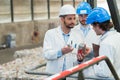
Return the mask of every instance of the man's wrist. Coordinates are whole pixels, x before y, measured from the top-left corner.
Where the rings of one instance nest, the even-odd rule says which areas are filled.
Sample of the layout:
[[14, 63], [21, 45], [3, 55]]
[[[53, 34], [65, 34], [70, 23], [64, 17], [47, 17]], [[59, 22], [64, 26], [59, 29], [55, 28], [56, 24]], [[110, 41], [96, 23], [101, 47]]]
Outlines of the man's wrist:
[[84, 59], [81, 60], [77, 59], [78, 62], [82, 62], [83, 60]]

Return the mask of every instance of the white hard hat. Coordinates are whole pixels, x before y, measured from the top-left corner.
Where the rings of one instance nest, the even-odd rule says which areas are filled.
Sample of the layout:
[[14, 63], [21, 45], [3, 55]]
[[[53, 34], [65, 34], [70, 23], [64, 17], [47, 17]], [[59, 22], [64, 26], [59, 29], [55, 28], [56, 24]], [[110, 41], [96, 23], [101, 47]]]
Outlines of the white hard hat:
[[67, 4], [63, 6], [62, 6], [59, 13], [59, 16], [62, 16], [72, 14], [76, 14], [75, 8], [71, 5]]

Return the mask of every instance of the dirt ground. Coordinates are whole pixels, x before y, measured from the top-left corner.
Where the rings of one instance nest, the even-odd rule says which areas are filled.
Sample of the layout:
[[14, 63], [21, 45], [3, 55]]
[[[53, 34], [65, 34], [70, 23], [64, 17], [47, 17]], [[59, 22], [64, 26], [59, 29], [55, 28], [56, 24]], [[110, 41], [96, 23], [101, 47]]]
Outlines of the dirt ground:
[[1, 49], [0, 52], [0, 64], [6, 63], [15, 59], [14, 58], [13, 56], [15, 51], [25, 49], [30, 49], [41, 46], [43, 44], [36, 44], [34, 45], [22, 46], [23, 47], [13, 48]]

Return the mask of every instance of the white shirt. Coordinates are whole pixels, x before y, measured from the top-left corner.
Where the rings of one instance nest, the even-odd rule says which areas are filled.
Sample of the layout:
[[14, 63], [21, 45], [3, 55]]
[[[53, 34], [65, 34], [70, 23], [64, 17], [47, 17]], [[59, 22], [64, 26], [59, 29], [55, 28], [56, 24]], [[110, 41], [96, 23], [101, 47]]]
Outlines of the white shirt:
[[[83, 40], [84, 40], [84, 42], [88, 47], [92, 48], [92, 44], [94, 43], [95, 44], [99, 44], [99, 36], [97, 36], [91, 25], [83, 25], [79, 23], [76, 27], [75, 25], [74, 31], [75, 30], [79, 31], [79, 35], [81, 35]], [[83, 29], [84, 28], [86, 28], [87, 32], [86, 31], [86, 36], [84, 36]]]

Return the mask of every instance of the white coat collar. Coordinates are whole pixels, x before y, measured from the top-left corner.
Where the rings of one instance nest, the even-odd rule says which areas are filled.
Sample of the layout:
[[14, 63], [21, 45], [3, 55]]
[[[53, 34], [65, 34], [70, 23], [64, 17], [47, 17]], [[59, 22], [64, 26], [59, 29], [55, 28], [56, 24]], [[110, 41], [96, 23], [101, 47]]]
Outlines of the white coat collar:
[[80, 30], [81, 27], [85, 28], [84, 27], [88, 28], [88, 26], [91, 30], [92, 26], [90, 24], [86, 25], [82, 25], [80, 22], [76, 27], [75, 25], [75, 29]]
[[[56, 27], [57, 35], [61, 41], [65, 44], [67, 44], [64, 40], [63, 36], [63, 32], [61, 28], [61, 26], [59, 26], [57, 28]], [[71, 34], [71, 33], [72, 32], [68, 33]], [[69, 42], [69, 39], [68, 40]]]
[[104, 40], [104, 39], [110, 35], [114, 35], [116, 32], [116, 30], [112, 30], [105, 32], [100, 38], [100, 42]]

